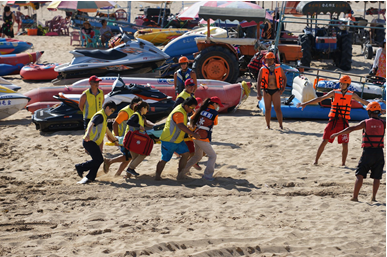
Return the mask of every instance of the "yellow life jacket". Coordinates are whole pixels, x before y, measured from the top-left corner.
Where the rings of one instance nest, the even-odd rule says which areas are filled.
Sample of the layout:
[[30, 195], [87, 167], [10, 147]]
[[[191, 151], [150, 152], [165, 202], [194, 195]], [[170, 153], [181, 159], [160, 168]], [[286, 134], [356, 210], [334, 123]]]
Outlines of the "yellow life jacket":
[[[144, 122], [144, 120], [141, 114], [137, 111], [138, 112], [136, 112], [132, 115], [137, 115], [139, 119], [139, 125], [143, 127], [145, 127]], [[139, 130], [139, 128], [135, 128], [135, 127], [128, 126], [130, 131], [132, 131]]]
[[[127, 121], [123, 121], [122, 123], [118, 125], [118, 131], [119, 135], [114, 135], [117, 136], [121, 136], [119, 137], [125, 136], [125, 135], [129, 130], [129, 126], [127, 126]], [[122, 112], [126, 112], [128, 115], [128, 121], [130, 118], [134, 113], [134, 112], [130, 107], [130, 105], [129, 105], [119, 111]]]
[[163, 141], [175, 143], [179, 143], [183, 141], [186, 133], [178, 128], [177, 124], [174, 122], [173, 118], [172, 118], [175, 113], [179, 112], [183, 114], [184, 116], [184, 125], [187, 125], [188, 119], [187, 113], [186, 112], [182, 105], [181, 104], [174, 108], [174, 109], [169, 115], [162, 133], [159, 140]]
[[[274, 74], [275, 74], [277, 88], [280, 89], [282, 88], [283, 81], [281, 69], [280, 64], [275, 64]], [[269, 74], [270, 73], [269, 69], [264, 66], [264, 67], [261, 68], [262, 70], [261, 86], [263, 89], [267, 89], [268, 88], [268, 84]]]
[[104, 99], [104, 94], [102, 90], [98, 88], [99, 92], [96, 96], [91, 93], [91, 89], [88, 89], [83, 92], [86, 96], [87, 98], [84, 107], [83, 114], [83, 118], [86, 119], [91, 119], [95, 113], [102, 109], [102, 107]]
[[176, 98], [176, 99], [180, 97], [184, 99], [184, 100], [192, 96], [194, 97], [195, 99], [195, 97], [192, 93], [192, 95], [190, 93], [186, 92], [185, 88]]
[[[93, 119], [95, 115], [101, 114], [103, 117], [103, 122], [100, 124], [96, 126], [92, 126], [89, 136], [90, 140], [95, 142], [98, 146], [99, 145], [103, 142], [104, 136], [106, 132], [107, 124], [107, 116], [104, 110], [102, 108], [101, 110], [95, 113], [91, 119]], [[86, 133], [83, 138], [84, 140], [86, 136]]]

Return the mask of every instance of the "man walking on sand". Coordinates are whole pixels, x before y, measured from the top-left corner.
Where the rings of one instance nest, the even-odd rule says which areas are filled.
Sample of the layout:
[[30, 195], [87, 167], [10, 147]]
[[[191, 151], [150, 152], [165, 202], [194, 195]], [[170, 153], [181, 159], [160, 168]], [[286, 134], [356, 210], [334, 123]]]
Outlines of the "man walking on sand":
[[381, 105], [377, 102], [372, 102], [367, 105], [366, 109], [370, 118], [365, 120], [354, 126], [349, 127], [337, 133], [331, 135], [332, 140], [337, 136], [349, 134], [353, 131], [363, 129], [363, 133], [362, 144], [363, 152], [356, 170], [356, 180], [353, 194], [352, 201], [358, 201], [358, 195], [363, 183], [363, 179], [367, 177], [367, 173], [371, 170], [370, 178], [374, 179], [372, 196], [371, 201], [376, 201], [376, 195], [379, 187], [383, 172], [384, 163], [385, 163], [383, 150], [384, 146], [384, 137], [386, 126], [385, 122], [378, 117], [381, 111]]
[[[348, 90], [348, 88], [351, 83], [351, 77], [345, 75], [339, 79], [340, 85], [340, 89], [333, 90], [326, 94], [320, 97], [318, 97], [304, 103], [297, 103], [297, 108], [302, 107], [302, 110], [306, 106], [310, 104], [316, 104], [324, 100], [324, 99], [333, 98], [331, 105], [331, 109], [329, 115], [329, 121], [324, 131], [323, 140], [318, 149], [315, 160], [314, 164], [317, 165], [320, 157], [323, 152], [325, 147], [328, 142], [331, 143], [335, 140], [330, 137], [332, 134], [342, 130], [348, 127], [348, 120], [350, 119], [351, 103], [352, 99], [356, 100], [364, 105], [368, 105], [369, 102], [361, 98], [356, 94]], [[342, 166], [345, 166], [346, 160], [348, 153], [348, 149], [349, 135], [338, 136], [338, 143], [342, 145]]]
[[99, 88], [99, 83], [102, 79], [98, 78], [98, 77], [94, 75], [89, 78], [89, 80], [90, 88], [84, 91], [80, 97], [79, 106], [80, 109], [83, 113], [84, 125], [85, 131], [87, 127], [90, 120], [96, 112], [97, 112], [102, 109], [102, 108], [104, 101], [104, 95], [103, 91]]
[[265, 108], [265, 116], [267, 127], [267, 129], [270, 129], [271, 110], [271, 106], [273, 102], [273, 104], [277, 119], [279, 123], [279, 127], [283, 130], [283, 123], [282, 125], [283, 118], [281, 108], [281, 101], [280, 97], [285, 89], [287, 80], [283, 70], [280, 66], [280, 64], [274, 64], [275, 58], [274, 53], [270, 52], [265, 55], [265, 65], [260, 69], [257, 82], [258, 89], [257, 90], [257, 99], [260, 100], [262, 99], [261, 87], [264, 93], [263, 93]]

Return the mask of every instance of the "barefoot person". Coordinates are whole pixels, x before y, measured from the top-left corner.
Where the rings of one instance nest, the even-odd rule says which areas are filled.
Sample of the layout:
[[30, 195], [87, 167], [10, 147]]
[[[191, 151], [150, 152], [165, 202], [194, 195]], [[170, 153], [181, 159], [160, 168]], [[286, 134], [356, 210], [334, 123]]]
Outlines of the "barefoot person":
[[217, 156], [210, 143], [211, 142], [213, 126], [218, 124], [218, 112], [219, 108], [223, 106], [220, 99], [216, 96], [206, 99], [203, 104], [195, 113], [191, 118], [191, 122], [190, 122], [195, 129], [194, 132], [201, 135], [201, 139], [194, 139], [195, 149], [195, 153], [193, 157], [189, 160], [186, 166], [181, 173], [178, 178], [181, 179], [188, 173], [190, 169], [193, 165], [201, 160], [203, 156], [203, 152], [207, 154], [208, 158], [208, 162], [203, 175], [202, 178], [210, 181], [214, 180], [213, 175], [215, 168], [215, 164]]
[[[340, 85], [340, 89], [333, 90], [326, 94], [320, 97], [318, 97], [304, 103], [297, 104], [297, 107], [302, 107], [302, 110], [306, 106], [310, 104], [316, 104], [324, 100], [324, 99], [333, 98], [329, 115], [329, 121], [324, 131], [323, 140], [318, 149], [315, 160], [314, 164], [317, 165], [320, 157], [323, 152], [325, 147], [328, 142], [333, 143], [334, 139], [330, 138], [331, 135], [348, 127], [348, 121], [350, 118], [351, 104], [351, 100], [353, 99], [363, 104], [363, 105], [367, 105], [369, 102], [361, 98], [356, 94], [348, 90], [348, 88], [351, 83], [351, 77], [345, 75], [339, 79]], [[342, 145], [342, 166], [345, 166], [348, 150], [349, 135], [338, 136], [338, 143]]]
[[181, 67], [181, 68], [174, 73], [174, 84], [176, 95], [178, 95], [184, 90], [185, 86], [185, 81], [189, 79], [193, 79], [195, 85], [194, 88], [193, 92], [195, 92], [197, 88], [197, 80], [195, 71], [189, 68], [188, 67], [188, 63], [189, 61], [187, 57], [183, 56], [179, 58], [179, 63]]
[[[137, 96], [132, 99], [131, 104], [120, 110], [113, 124], [113, 133], [116, 138], [124, 137], [129, 130], [129, 126], [126, 125], [128, 121], [134, 112], [134, 106], [143, 100]], [[108, 173], [110, 165], [117, 162], [121, 162], [120, 166], [115, 175], [115, 176], [119, 176], [122, 172], [127, 166], [131, 160], [131, 156], [129, 151], [122, 146], [120, 146], [120, 151], [124, 154], [113, 159], [105, 158], [104, 161], [104, 173]]]
[[[89, 123], [85, 134], [83, 138], [83, 145], [86, 150], [91, 156], [92, 160], [80, 164], [76, 164], [75, 167], [79, 176], [83, 179], [77, 183], [84, 184], [95, 180], [98, 170], [100, 166], [103, 162], [103, 156], [100, 146], [106, 133], [107, 137], [118, 146], [118, 141], [113, 135], [107, 127], [107, 118], [118, 108], [114, 102], [108, 102], [104, 104], [103, 108], [93, 115]], [[90, 172], [83, 178], [83, 174], [86, 170]]]
[[337, 136], [350, 134], [353, 131], [363, 129], [363, 135], [362, 144], [363, 152], [356, 170], [356, 180], [353, 194], [352, 201], [358, 201], [358, 195], [363, 183], [363, 179], [367, 177], [367, 173], [371, 171], [370, 177], [374, 180], [373, 184], [372, 201], [376, 201], [376, 195], [379, 187], [383, 172], [384, 162], [385, 164], [383, 151], [384, 145], [384, 137], [386, 126], [385, 122], [378, 117], [381, 111], [381, 107], [379, 103], [375, 102], [372, 102], [367, 105], [366, 109], [370, 118], [365, 120], [354, 126], [349, 127], [337, 133], [331, 135], [332, 140]]
[[183, 103], [176, 107], [174, 109], [169, 115], [162, 133], [160, 137], [161, 143], [161, 159], [158, 163], [156, 169], [156, 180], [161, 180], [161, 174], [164, 168], [166, 163], [170, 161], [174, 152], [182, 156], [179, 161], [178, 174], [180, 174], [183, 169], [186, 165], [189, 154], [188, 148], [185, 142], [184, 143], [184, 138], [186, 133], [190, 135], [195, 138], [200, 138], [200, 135], [192, 131], [187, 127], [188, 117], [188, 113], [192, 112], [197, 106], [197, 102], [195, 98], [189, 96]]
[[265, 57], [265, 65], [260, 69], [257, 82], [258, 87], [257, 92], [257, 99], [260, 100], [262, 99], [261, 87], [264, 91], [263, 96], [266, 110], [265, 115], [267, 129], [270, 129], [271, 110], [271, 106], [273, 102], [273, 104], [277, 119], [279, 123], [279, 128], [284, 129], [282, 124], [283, 118], [281, 108], [281, 101], [280, 97], [285, 89], [287, 80], [283, 70], [280, 66], [280, 64], [274, 64], [275, 56], [272, 52], [268, 52]]

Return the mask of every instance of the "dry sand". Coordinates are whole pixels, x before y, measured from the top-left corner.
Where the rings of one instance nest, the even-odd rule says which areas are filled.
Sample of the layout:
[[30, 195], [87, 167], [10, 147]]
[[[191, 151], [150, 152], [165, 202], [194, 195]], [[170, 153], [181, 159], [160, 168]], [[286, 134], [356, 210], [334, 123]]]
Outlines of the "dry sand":
[[[199, 179], [203, 173], [192, 169], [192, 178], [183, 182], [176, 181], [177, 160], [173, 159], [166, 166], [161, 183], [154, 181], [155, 166], [160, 157], [160, 145], [155, 145], [153, 152], [136, 170], [141, 174], [137, 179], [126, 180], [121, 177], [113, 177], [119, 164], [112, 164], [109, 174], [104, 175], [101, 168], [97, 182], [86, 185], [75, 184], [79, 180], [73, 165], [90, 159], [82, 147], [82, 131], [68, 132], [40, 133], [31, 122], [31, 114], [24, 110], [0, 122], [0, 256], [254, 256], [386, 256], [386, 182], [384, 174], [377, 198], [379, 202], [371, 202], [372, 180], [366, 178], [357, 203], [350, 201], [355, 179], [354, 172], [361, 153], [361, 131], [351, 133], [347, 166], [341, 167], [341, 147], [336, 142], [327, 146], [318, 166], [312, 165], [317, 148], [321, 141], [326, 121], [285, 121], [283, 131], [277, 129], [277, 121], [272, 121], [273, 130], [264, 130], [265, 122], [262, 114], [256, 107], [256, 92], [254, 91], [237, 112], [219, 116], [219, 125], [215, 127], [212, 144], [218, 156], [216, 164], [216, 179], [212, 184]], [[68, 51], [78, 47], [69, 45], [69, 37], [19, 36], [15, 38], [34, 43], [34, 50], [45, 50], [41, 62], [67, 62], [72, 58]], [[351, 73], [366, 74], [372, 61], [366, 60], [360, 55], [360, 46], [354, 46], [354, 66]], [[22, 86], [22, 93], [41, 86], [50, 86], [50, 83], [25, 83], [17, 76], [7, 76], [13, 83]], [[116, 148], [105, 146], [104, 156], [116, 156], [120, 153]], [[342, 72], [329, 63], [316, 62], [316, 67]], [[181, 7], [181, 2], [173, 2], [174, 13]], [[199, 163], [203, 168], [206, 162], [205, 158]], [[360, 2], [354, 10], [363, 8]], [[132, 3], [132, 8], [139, 5], [144, 3]]]

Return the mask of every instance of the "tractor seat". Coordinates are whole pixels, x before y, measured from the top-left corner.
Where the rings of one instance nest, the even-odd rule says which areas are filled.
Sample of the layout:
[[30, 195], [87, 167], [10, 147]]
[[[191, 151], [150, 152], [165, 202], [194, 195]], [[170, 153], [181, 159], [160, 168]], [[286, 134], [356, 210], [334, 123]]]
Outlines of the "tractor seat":
[[85, 56], [86, 56], [99, 59], [110, 60], [114, 60], [122, 58], [127, 56], [128, 55], [124, 53], [115, 49], [110, 49], [112, 50], [75, 50], [71, 52], [73, 52], [81, 54]]

